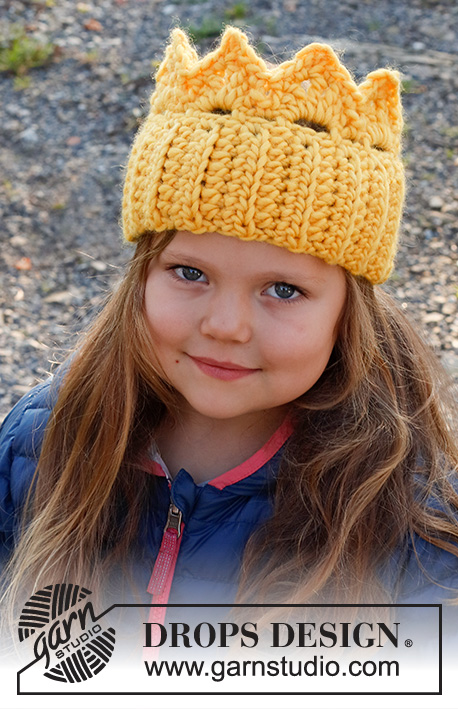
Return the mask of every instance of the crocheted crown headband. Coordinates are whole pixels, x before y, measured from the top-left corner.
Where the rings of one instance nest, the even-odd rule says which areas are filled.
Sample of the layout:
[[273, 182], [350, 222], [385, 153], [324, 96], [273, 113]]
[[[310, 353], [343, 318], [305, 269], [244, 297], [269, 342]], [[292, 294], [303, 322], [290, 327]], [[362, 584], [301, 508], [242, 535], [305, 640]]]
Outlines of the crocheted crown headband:
[[300, 50], [293, 59], [269, 69], [240, 30], [228, 26], [217, 49], [200, 59], [182, 30], [175, 29], [157, 76], [149, 113], [134, 142], [126, 173], [122, 212], [124, 235], [129, 242], [138, 239], [145, 231], [186, 230], [194, 233], [217, 232], [245, 239], [271, 243], [297, 253], [312, 254], [377, 284], [387, 279], [393, 265], [404, 192], [404, 173], [399, 151], [402, 122], [398, 73], [383, 69], [373, 72], [358, 86], [329, 46], [315, 43]]

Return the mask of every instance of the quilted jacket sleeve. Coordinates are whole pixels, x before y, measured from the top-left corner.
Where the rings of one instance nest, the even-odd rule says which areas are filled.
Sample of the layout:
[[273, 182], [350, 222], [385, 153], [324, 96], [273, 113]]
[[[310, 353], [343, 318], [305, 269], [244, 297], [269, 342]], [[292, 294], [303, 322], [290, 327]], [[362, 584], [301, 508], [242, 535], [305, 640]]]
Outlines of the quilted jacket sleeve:
[[415, 537], [415, 549], [409, 543], [409, 552], [408, 561], [403, 569], [402, 588], [398, 601], [405, 603], [440, 603], [458, 597], [458, 557], [426, 541], [419, 537]]
[[24, 502], [36, 468], [45, 429], [55, 397], [51, 384], [52, 378], [33, 389], [16, 404], [4, 421], [0, 429], [0, 565], [4, 562], [9, 555], [14, 545], [14, 534], [19, 518], [21, 507]]

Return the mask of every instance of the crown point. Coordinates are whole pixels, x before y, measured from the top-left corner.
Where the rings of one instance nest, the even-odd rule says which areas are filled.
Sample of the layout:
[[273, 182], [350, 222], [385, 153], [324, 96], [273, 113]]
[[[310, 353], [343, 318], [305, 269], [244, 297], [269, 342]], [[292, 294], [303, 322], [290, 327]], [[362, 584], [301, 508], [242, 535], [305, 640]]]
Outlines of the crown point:
[[402, 128], [402, 113], [400, 95], [400, 75], [397, 71], [385, 69], [381, 69], [372, 72], [367, 76], [366, 80], [359, 88], [364, 100], [366, 104], [376, 116], [385, 113], [392, 128], [396, 133], [400, 133]]
[[360, 90], [364, 91], [369, 95], [388, 101], [392, 100], [399, 101], [400, 87], [400, 73], [394, 70], [384, 69], [380, 69], [368, 74], [365, 82], [360, 86]]
[[248, 45], [248, 39], [245, 33], [238, 28], [230, 25], [227, 25], [224, 30], [221, 40], [221, 45], [224, 45], [230, 42], [234, 42], [243, 43]]
[[192, 46], [186, 33], [179, 28], [175, 28], [170, 35], [170, 41], [165, 51], [165, 57], [156, 74], [156, 81], [174, 73], [179, 73], [187, 70], [198, 61], [198, 54]]
[[353, 83], [351, 76], [348, 71], [341, 63], [335, 51], [328, 45], [317, 43], [313, 43], [300, 50], [296, 55], [295, 61], [299, 65], [303, 65], [307, 70], [307, 78], [313, 78], [325, 75], [329, 78], [332, 77], [340, 81], [349, 81]]
[[223, 34], [218, 52], [226, 58], [226, 61], [232, 59], [240, 66], [244, 63], [242, 58], [248, 59], [250, 64], [257, 66], [265, 71], [267, 67], [261, 56], [257, 54], [254, 48], [252, 47], [246, 34], [236, 27], [232, 26], [227, 26]]

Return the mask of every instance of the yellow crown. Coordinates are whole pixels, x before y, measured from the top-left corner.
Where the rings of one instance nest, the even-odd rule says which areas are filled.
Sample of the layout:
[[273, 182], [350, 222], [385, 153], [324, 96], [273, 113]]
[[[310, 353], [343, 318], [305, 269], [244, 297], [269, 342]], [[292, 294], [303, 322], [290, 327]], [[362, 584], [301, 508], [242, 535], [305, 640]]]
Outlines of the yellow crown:
[[399, 156], [402, 125], [398, 72], [381, 69], [371, 73], [359, 87], [328, 45], [313, 43], [299, 51], [294, 58], [269, 69], [240, 30], [228, 26], [217, 49], [200, 59], [183, 31], [175, 29], [156, 78], [150, 113], [136, 138], [127, 169], [123, 206], [124, 233], [127, 240], [135, 240], [145, 232], [174, 228], [199, 233], [214, 231], [247, 239], [266, 241], [299, 253], [309, 253], [379, 283], [386, 279], [392, 267], [404, 193], [403, 167]]

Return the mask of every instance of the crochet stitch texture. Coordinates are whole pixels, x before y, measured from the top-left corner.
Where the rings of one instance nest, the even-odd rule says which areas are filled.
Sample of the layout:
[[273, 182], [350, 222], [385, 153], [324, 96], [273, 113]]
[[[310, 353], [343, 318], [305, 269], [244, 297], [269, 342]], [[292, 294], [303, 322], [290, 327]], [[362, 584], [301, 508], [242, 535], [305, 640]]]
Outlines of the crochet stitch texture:
[[400, 155], [402, 120], [398, 72], [382, 69], [370, 73], [362, 84], [357, 85], [329, 45], [313, 43], [298, 51], [294, 58], [270, 69], [239, 29], [227, 27], [218, 48], [200, 59], [183, 31], [175, 29], [156, 77], [156, 87], [151, 97], [150, 112], [134, 141], [126, 172], [122, 213], [124, 237], [133, 242], [146, 231], [185, 230], [195, 233], [216, 232], [245, 239], [271, 243], [297, 253], [309, 253], [378, 284], [386, 280], [393, 266], [404, 193], [404, 173]]

